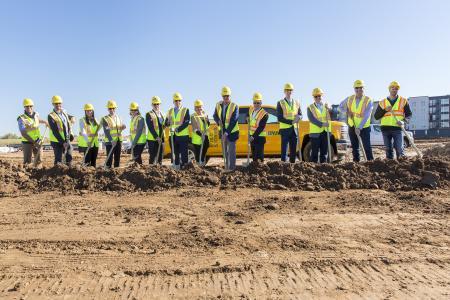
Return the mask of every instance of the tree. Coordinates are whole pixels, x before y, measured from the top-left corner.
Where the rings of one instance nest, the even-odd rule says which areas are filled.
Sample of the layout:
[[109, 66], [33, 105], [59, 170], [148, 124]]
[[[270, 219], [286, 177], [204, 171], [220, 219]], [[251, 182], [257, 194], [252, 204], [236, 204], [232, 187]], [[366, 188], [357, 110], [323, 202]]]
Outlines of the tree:
[[18, 139], [20, 138], [17, 134], [13, 133], [8, 133], [0, 137], [0, 139]]

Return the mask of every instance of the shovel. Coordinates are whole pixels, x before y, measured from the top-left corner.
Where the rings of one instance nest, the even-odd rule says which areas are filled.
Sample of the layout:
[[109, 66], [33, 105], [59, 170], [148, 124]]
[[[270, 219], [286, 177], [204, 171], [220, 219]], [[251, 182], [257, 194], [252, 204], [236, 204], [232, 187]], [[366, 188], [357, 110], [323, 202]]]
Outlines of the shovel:
[[172, 165], [172, 167], [175, 169], [179, 169], [176, 167], [178, 167], [175, 163], [174, 140], [174, 131], [172, 131], [171, 134], [170, 138], [171, 146]]
[[[401, 129], [403, 133], [407, 138], [411, 146], [415, 151], [419, 158], [422, 158], [423, 156], [421, 152], [417, 147], [409, 135], [404, 127], [402, 124]], [[398, 121], [398, 120], [396, 116], [392, 113], [392, 115], [394, 118], [397, 123]]]
[[224, 162], [224, 166], [225, 170], [228, 169], [228, 165], [227, 161], [226, 152], [224, 146], [225, 142], [224, 141], [224, 134], [222, 129], [220, 129], [221, 142], [222, 154]]
[[205, 137], [206, 134], [207, 133], [203, 132], [201, 138], [201, 144], [199, 156], [199, 164], [200, 166], [204, 166], [206, 163], [202, 160], [203, 152]]
[[248, 134], [247, 153], [247, 161], [243, 163], [244, 168], [245, 167], [249, 166], [250, 162], [251, 143], [250, 140], [250, 121], [248, 117], [247, 120]]
[[162, 151], [160, 151], [161, 149], [162, 139], [158, 142], [158, 148], [156, 156], [153, 162], [154, 166], [155, 165], [159, 162], [160, 153]]
[[113, 146], [112, 147], [104, 163], [103, 167], [104, 169], [108, 169], [107, 164], [107, 163], [111, 157], [113, 152], [114, 152], [115, 146], [116, 148], [117, 143]]
[[331, 149], [330, 134], [329, 127], [331, 127], [330, 121], [330, 117], [329, 113], [328, 108], [325, 107], [326, 110], [327, 108], [326, 118], [327, 124], [328, 122], [328, 127], [326, 129], [327, 134], [327, 138], [328, 156], [327, 154], [328, 162], [331, 163], [332, 161], [332, 154]]
[[353, 115], [352, 120], [353, 118], [353, 124], [355, 129], [355, 133], [357, 137], [360, 148], [362, 153], [365, 160], [366, 161], [367, 161], [367, 157], [362, 140], [360, 134], [361, 133], [356, 133], [356, 125], [355, 120]]
[[33, 164], [35, 168], [37, 165], [37, 158], [40, 157], [41, 153], [40, 150], [41, 148], [45, 137], [48, 129], [47, 125], [44, 131], [44, 135], [43, 133], [41, 141], [38, 144], [36, 148], [38, 150], [38, 154], [34, 157]]
[[299, 130], [300, 124], [299, 124], [300, 122], [297, 123], [297, 127], [296, 129], [294, 128], [296, 136], [297, 136], [297, 147], [296, 145], [298, 153], [299, 161], [302, 161], [303, 160], [302, 155], [302, 151], [300, 143], [300, 139]]

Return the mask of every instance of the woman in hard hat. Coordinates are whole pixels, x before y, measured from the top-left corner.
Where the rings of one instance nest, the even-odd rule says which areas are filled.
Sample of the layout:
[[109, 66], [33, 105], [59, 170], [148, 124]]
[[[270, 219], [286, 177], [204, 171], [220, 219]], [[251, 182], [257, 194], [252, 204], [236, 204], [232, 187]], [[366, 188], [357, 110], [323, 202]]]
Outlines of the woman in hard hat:
[[[122, 143], [123, 139], [122, 132], [126, 127], [120, 118], [116, 113], [117, 105], [115, 101], [109, 100], [107, 103], [108, 115], [102, 118], [102, 126], [104, 130], [105, 137], [106, 153], [108, 158], [105, 164], [106, 167], [110, 168], [114, 162], [114, 167], [119, 167], [122, 147]], [[112, 152], [110, 156], [111, 150]]]
[[28, 98], [23, 100], [24, 113], [17, 118], [19, 130], [22, 136], [23, 159], [24, 165], [31, 164], [32, 160], [32, 156], [34, 155], [34, 160], [35, 166], [41, 164], [41, 153], [42, 155], [41, 146], [43, 137], [41, 135], [39, 127], [39, 124], [46, 124], [48, 127], [48, 122], [44, 120], [40, 119], [39, 114], [34, 111], [34, 104], [32, 99]]
[[195, 151], [195, 159], [199, 164], [203, 165], [207, 162], [205, 160], [207, 151], [209, 147], [209, 130], [210, 122], [208, 116], [204, 113], [203, 108], [203, 103], [200, 99], [196, 99], [194, 103], [194, 108], [195, 112], [191, 116], [192, 132], [191, 141], [194, 147]]
[[72, 132], [72, 126], [74, 122], [74, 118], [68, 114], [62, 107], [63, 101], [61, 97], [57, 95], [52, 97], [52, 103], [54, 108], [52, 112], [48, 115], [48, 121], [50, 129], [50, 139], [51, 145], [53, 149], [55, 158], [54, 163], [55, 165], [63, 162], [63, 155], [66, 164], [70, 166], [72, 159], [72, 154], [73, 148], [71, 143], [74, 139], [74, 136]]
[[79, 126], [80, 130], [78, 138], [78, 146], [79, 150], [84, 156], [84, 165], [89, 166], [96, 167], [96, 162], [99, 148], [98, 133], [100, 126], [94, 115], [94, 106], [91, 104], [85, 104], [84, 107], [85, 116], [79, 120]]
[[312, 147], [311, 156], [311, 161], [317, 163], [319, 158], [319, 151], [320, 153], [320, 163], [326, 162], [327, 158], [328, 149], [327, 136], [327, 132], [331, 131], [331, 124], [329, 121], [329, 115], [330, 111], [327, 103], [324, 104], [322, 100], [323, 92], [321, 88], [315, 88], [312, 93], [312, 95], [314, 98], [314, 103], [308, 106], [307, 116], [310, 122], [310, 135]]
[[149, 164], [162, 164], [162, 159], [164, 155], [164, 127], [165, 119], [163, 114], [160, 110], [161, 99], [157, 96], [152, 96], [152, 110], [146, 114], [146, 122], [148, 130], [147, 139], [148, 146], [149, 152]]
[[250, 133], [249, 140], [251, 147], [253, 161], [257, 161], [264, 162], [264, 148], [266, 141], [266, 133], [265, 129], [268, 118], [268, 114], [262, 107], [262, 97], [261, 93], [256, 92], [253, 96], [253, 106], [250, 107], [248, 117], [250, 129]]
[[131, 149], [133, 157], [133, 161], [137, 162], [137, 163], [142, 165], [142, 153], [145, 147], [146, 141], [147, 140], [146, 135], [145, 121], [140, 112], [138, 103], [132, 102], [130, 105], [130, 112], [131, 120], [130, 124], [131, 144]]

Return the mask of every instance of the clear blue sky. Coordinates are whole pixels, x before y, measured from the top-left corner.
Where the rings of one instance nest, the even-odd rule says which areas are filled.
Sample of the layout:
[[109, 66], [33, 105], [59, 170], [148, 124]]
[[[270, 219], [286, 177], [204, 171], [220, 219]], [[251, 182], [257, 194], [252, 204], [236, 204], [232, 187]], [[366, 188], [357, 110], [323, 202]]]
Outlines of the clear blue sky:
[[327, 102], [337, 103], [352, 92], [352, 84], [355, 79], [364, 79], [367, 85], [366, 93], [376, 100], [386, 95], [388, 82], [398, 80], [402, 86], [401, 94], [407, 96], [450, 94], [450, 1], [244, 1], [128, 1], [0, 0], [0, 83], [1, 118], [0, 134], [17, 131], [16, 118], [22, 111], [22, 98], [29, 97], [35, 101], [36, 110], [45, 117], [51, 109], [50, 100], [53, 94], [62, 95], [66, 110], [78, 117], [82, 115], [82, 105], [87, 102], [95, 104], [97, 116], [106, 114], [105, 103], [110, 98], [117, 100], [120, 114], [128, 123], [128, 106], [131, 101], [138, 101], [144, 111], [150, 110], [151, 95], [158, 95], [162, 98], [164, 111], [168, 110], [173, 92], [180, 91], [184, 97], [186, 106], [191, 108], [195, 98], [204, 99], [208, 113], [212, 115], [214, 103], [220, 99], [220, 88], [224, 85], [231, 86], [234, 100], [239, 104], [250, 103], [253, 92], [260, 91], [268, 104], [275, 104], [282, 96], [282, 87], [285, 82], [292, 82], [296, 88], [294, 95], [301, 100], [303, 109], [311, 100], [311, 90], [318, 85], [325, 90]]

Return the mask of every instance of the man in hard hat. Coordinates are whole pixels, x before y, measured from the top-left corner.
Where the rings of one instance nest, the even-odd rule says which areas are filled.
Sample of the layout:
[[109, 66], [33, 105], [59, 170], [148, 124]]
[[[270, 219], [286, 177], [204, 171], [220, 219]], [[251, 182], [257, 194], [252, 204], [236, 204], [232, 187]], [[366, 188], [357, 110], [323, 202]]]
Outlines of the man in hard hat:
[[48, 127], [48, 122], [44, 120], [40, 119], [39, 114], [34, 111], [34, 104], [32, 99], [28, 98], [23, 100], [24, 113], [17, 118], [19, 130], [22, 136], [23, 159], [24, 165], [31, 164], [33, 154], [35, 158], [35, 164], [40, 166], [41, 162], [41, 140], [45, 137], [42, 137], [39, 128], [39, 124], [46, 124]]
[[[195, 158], [198, 163], [205, 163], [206, 155], [207, 151], [209, 147], [209, 130], [210, 122], [208, 117], [203, 110], [203, 103], [200, 99], [196, 99], [194, 103], [194, 108], [195, 112], [191, 115], [192, 133], [191, 141], [194, 147], [195, 151]], [[202, 151], [202, 153], [199, 152]]]
[[343, 113], [346, 112], [347, 118], [346, 122], [347, 122], [349, 129], [349, 135], [352, 148], [353, 160], [355, 162], [360, 162], [360, 147], [357, 135], [359, 135], [363, 145], [367, 160], [373, 160], [373, 156], [370, 138], [371, 127], [370, 126], [373, 103], [372, 99], [364, 94], [365, 83], [361, 80], [356, 80], [353, 85], [355, 94], [348, 97], [341, 102], [339, 110]]
[[253, 106], [250, 107], [249, 112], [248, 119], [250, 123], [250, 135], [249, 140], [251, 147], [253, 161], [257, 161], [264, 162], [264, 146], [266, 142], [266, 133], [265, 129], [269, 115], [262, 107], [262, 94], [257, 92], [253, 96]]
[[[126, 127], [123, 123], [121, 119], [116, 113], [117, 105], [114, 100], [109, 100], [107, 103], [108, 115], [104, 116], [101, 123], [104, 131], [105, 137], [106, 153], [109, 158], [106, 162], [106, 167], [111, 168], [114, 160], [114, 167], [120, 167], [120, 162], [122, 143], [123, 139], [122, 132]], [[108, 154], [112, 151], [111, 155]]]
[[381, 130], [383, 137], [386, 153], [386, 158], [390, 159], [394, 159], [394, 148], [395, 150], [397, 159], [404, 156], [402, 127], [408, 122], [412, 116], [412, 113], [407, 99], [398, 95], [398, 91], [400, 88], [399, 82], [394, 81], [389, 84], [389, 96], [380, 101], [377, 108], [374, 116], [376, 120], [381, 120]]
[[132, 102], [130, 105], [130, 112], [131, 120], [130, 124], [131, 144], [131, 151], [133, 157], [133, 161], [137, 162], [137, 163], [142, 165], [142, 153], [145, 147], [147, 138], [146, 135], [145, 121], [140, 112], [138, 103]]
[[89, 166], [96, 167], [96, 162], [99, 148], [98, 133], [100, 126], [98, 122], [95, 117], [94, 110], [94, 106], [91, 104], [84, 104], [84, 110], [85, 114], [83, 118], [80, 119], [79, 124], [78, 148], [80, 152], [84, 155], [84, 165]]
[[50, 139], [51, 145], [53, 149], [55, 158], [54, 160], [54, 164], [62, 163], [64, 155], [66, 164], [70, 166], [72, 159], [72, 154], [73, 148], [71, 142], [75, 139], [72, 132], [73, 118], [67, 114], [67, 113], [62, 107], [63, 101], [61, 97], [57, 95], [52, 97], [52, 103], [54, 108], [52, 112], [48, 115], [48, 121], [50, 129]]
[[146, 114], [146, 122], [148, 130], [147, 139], [148, 146], [149, 152], [149, 164], [162, 164], [162, 160], [164, 155], [164, 130], [165, 118], [163, 114], [160, 110], [161, 99], [157, 96], [152, 96], [152, 110]]
[[238, 121], [239, 115], [239, 107], [235, 103], [231, 102], [231, 90], [228, 86], [224, 86], [221, 91], [222, 99], [224, 99], [216, 104], [215, 111], [213, 117], [218, 126], [221, 133], [222, 143], [223, 146], [227, 163], [226, 169], [230, 171], [234, 170], [236, 166], [236, 142], [239, 138], [239, 125]]
[[289, 144], [289, 159], [291, 163], [295, 163], [296, 158], [297, 140], [297, 136], [296, 131], [298, 128], [298, 123], [302, 118], [302, 114], [299, 102], [293, 99], [292, 95], [294, 88], [293, 84], [289, 83], [285, 83], [284, 89], [285, 97], [277, 102], [277, 116], [279, 124], [279, 130], [281, 138], [281, 159], [284, 163], [287, 158], [287, 148]]
[[[182, 98], [181, 94], [177, 92], [173, 95], [173, 99], [174, 107], [169, 109], [167, 116], [165, 125], [170, 127], [169, 133], [173, 139], [173, 143], [171, 151], [173, 151], [175, 158], [174, 164], [177, 169], [181, 169], [188, 165], [188, 160], [189, 129], [190, 116], [188, 108], [181, 106]], [[181, 165], [180, 162], [180, 155], [181, 157]]]
[[330, 110], [327, 103], [324, 104], [322, 100], [323, 92], [321, 88], [315, 88], [312, 93], [312, 95], [314, 98], [314, 103], [308, 106], [307, 113], [308, 118], [310, 122], [310, 135], [312, 149], [311, 152], [311, 161], [317, 163], [319, 159], [319, 151], [320, 153], [320, 163], [326, 162], [327, 158], [328, 150], [327, 131], [331, 133], [331, 124], [329, 120], [329, 116]]

